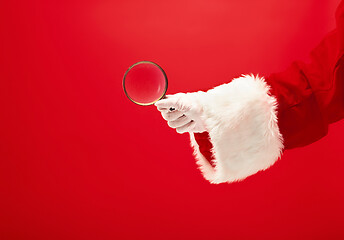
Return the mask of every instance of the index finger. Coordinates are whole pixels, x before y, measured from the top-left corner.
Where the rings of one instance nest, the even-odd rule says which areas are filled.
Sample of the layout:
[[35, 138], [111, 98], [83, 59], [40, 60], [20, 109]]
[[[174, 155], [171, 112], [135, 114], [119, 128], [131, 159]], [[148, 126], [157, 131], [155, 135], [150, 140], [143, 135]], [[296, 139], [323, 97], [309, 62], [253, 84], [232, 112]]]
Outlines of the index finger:
[[170, 99], [166, 98], [168, 99], [163, 99], [156, 102], [154, 105], [160, 109], [167, 108], [165, 109], [169, 109], [171, 107], [176, 107], [177, 104], [175, 100], [171, 99]]

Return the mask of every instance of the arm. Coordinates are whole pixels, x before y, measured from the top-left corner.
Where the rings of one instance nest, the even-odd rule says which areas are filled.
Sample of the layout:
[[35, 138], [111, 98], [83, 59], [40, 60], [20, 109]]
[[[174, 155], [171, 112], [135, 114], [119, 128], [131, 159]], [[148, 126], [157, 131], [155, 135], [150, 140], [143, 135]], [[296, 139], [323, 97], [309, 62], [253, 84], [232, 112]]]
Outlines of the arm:
[[304, 146], [316, 141], [326, 135], [328, 129], [328, 125], [344, 117], [344, 66], [343, 60], [344, 38], [344, 1], [342, 1], [336, 13], [337, 29], [324, 38], [320, 45], [311, 52], [311, 63], [295, 62], [285, 71], [273, 74], [265, 79], [257, 76], [246, 75], [201, 94], [193, 93], [194, 102], [201, 108], [200, 113], [206, 132], [197, 132], [190, 130], [191, 145], [194, 149], [196, 159], [205, 178], [213, 183], [230, 182], [241, 180], [272, 165], [280, 156], [283, 150]]
[[339, 5], [336, 12], [336, 18], [337, 28], [325, 37], [321, 43], [311, 53], [311, 62], [308, 64], [301, 62], [294, 62], [285, 72], [273, 74], [267, 78], [268, 84], [272, 86], [272, 94], [276, 96], [279, 106], [278, 112], [279, 128], [284, 139], [284, 148], [287, 149], [304, 146], [318, 140], [327, 134], [328, 129], [328, 125], [341, 119], [344, 117], [344, 89], [343, 66], [344, 40], [344, 0]]

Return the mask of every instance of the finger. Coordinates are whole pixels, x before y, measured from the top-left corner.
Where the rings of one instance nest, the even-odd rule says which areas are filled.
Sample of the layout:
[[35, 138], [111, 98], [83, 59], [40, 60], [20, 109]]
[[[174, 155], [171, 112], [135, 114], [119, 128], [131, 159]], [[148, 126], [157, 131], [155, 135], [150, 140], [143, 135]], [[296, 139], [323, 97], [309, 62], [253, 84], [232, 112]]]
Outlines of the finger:
[[170, 110], [167, 108], [161, 107], [157, 107], [157, 110], [161, 112], [167, 112]]
[[166, 98], [168, 99], [163, 99], [158, 101], [154, 104], [159, 110], [159, 108], [163, 108], [170, 109], [172, 107], [176, 108], [177, 110], [178, 108], [178, 104], [176, 99], [170, 98]]
[[176, 128], [177, 133], [181, 134], [187, 132], [191, 131], [195, 125], [196, 123], [193, 121], [190, 122], [185, 125], [181, 127]]
[[173, 121], [169, 121], [168, 124], [171, 128], [178, 128], [183, 126], [192, 121], [191, 120], [189, 117], [188, 117], [184, 115], [182, 116], [177, 119]]
[[179, 111], [175, 111], [171, 112], [170, 111], [166, 112], [161, 112], [163, 118], [167, 121], [174, 121], [183, 116], [183, 113]]
[[175, 111], [175, 108], [171, 107], [169, 108], [161, 107], [157, 107], [157, 110], [161, 112], [170, 112]]

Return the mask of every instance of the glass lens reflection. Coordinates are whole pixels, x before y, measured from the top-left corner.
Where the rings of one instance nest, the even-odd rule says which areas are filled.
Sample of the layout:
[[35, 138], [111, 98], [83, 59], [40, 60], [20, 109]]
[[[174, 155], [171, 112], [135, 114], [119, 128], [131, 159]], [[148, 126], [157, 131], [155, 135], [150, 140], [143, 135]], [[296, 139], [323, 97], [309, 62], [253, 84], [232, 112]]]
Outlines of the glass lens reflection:
[[166, 77], [163, 71], [160, 67], [155, 64], [151, 62], [140, 62], [133, 65], [127, 72], [125, 76], [124, 82], [124, 86], [127, 96], [133, 101], [138, 104], [146, 105], [151, 104], [160, 99], [164, 95], [166, 91], [167, 83]]

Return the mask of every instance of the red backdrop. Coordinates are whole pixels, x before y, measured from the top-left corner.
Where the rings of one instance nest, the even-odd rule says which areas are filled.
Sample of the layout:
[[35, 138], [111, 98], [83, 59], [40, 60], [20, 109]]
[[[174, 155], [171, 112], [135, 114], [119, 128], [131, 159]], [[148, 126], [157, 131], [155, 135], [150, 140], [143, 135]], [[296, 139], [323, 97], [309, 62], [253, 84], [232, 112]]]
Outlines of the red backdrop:
[[343, 121], [333, 125], [328, 136], [309, 146], [287, 152], [271, 169], [257, 174], [240, 183], [212, 185], [205, 181], [196, 167], [186, 134], [179, 135], [169, 128], [154, 107], [141, 107], [130, 102], [123, 93], [121, 82], [125, 70], [132, 64], [141, 60], [155, 61], [163, 67], [169, 78], [169, 93], [204, 90], [226, 82], [242, 73], [259, 73], [263, 75], [283, 70], [295, 59], [307, 60], [307, 55], [335, 25], [334, 12], [339, 0], [229, 0], [178, 0], [170, 1], [148, 0], [125, 0], [119, 1], [3, 1], [0, 8], [1, 43], [0, 86], [0, 239], [254, 239], [344, 239], [344, 200]]

